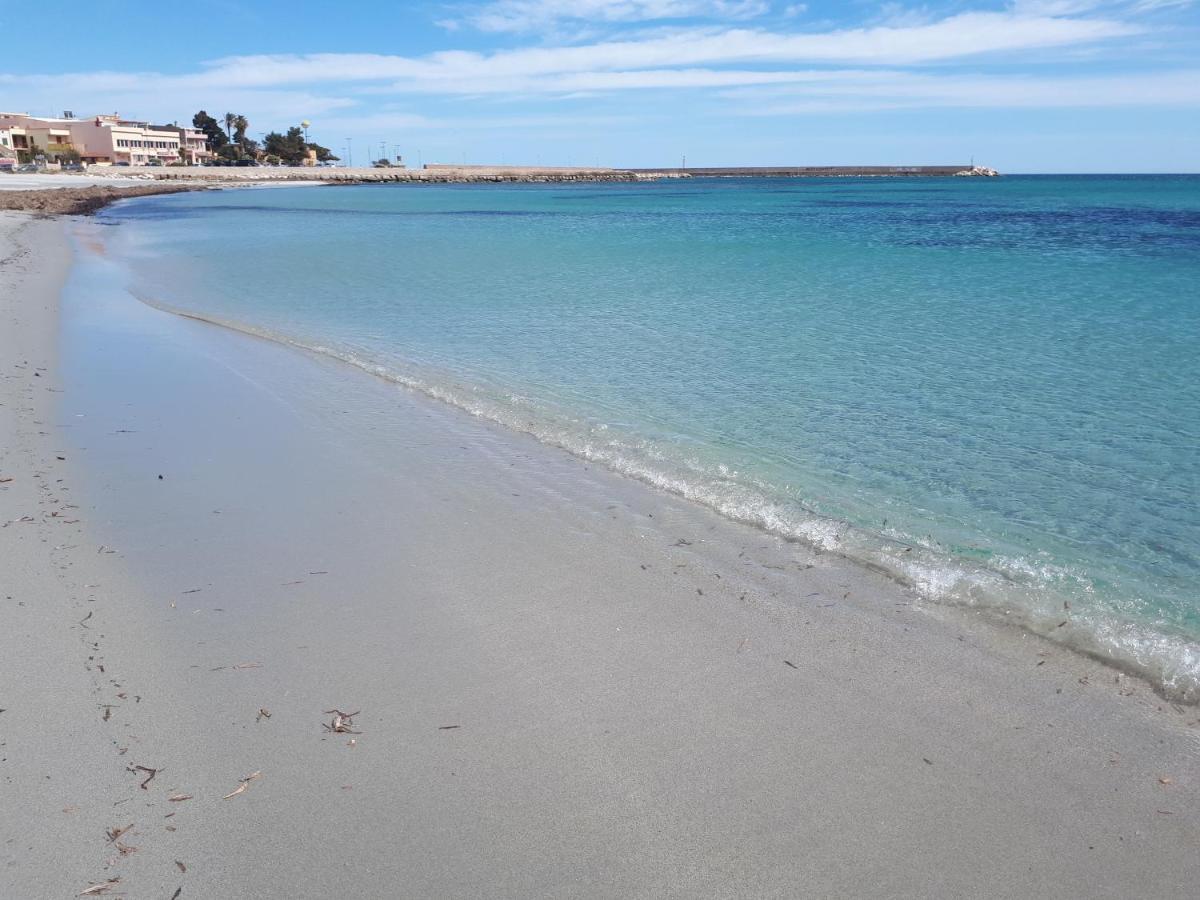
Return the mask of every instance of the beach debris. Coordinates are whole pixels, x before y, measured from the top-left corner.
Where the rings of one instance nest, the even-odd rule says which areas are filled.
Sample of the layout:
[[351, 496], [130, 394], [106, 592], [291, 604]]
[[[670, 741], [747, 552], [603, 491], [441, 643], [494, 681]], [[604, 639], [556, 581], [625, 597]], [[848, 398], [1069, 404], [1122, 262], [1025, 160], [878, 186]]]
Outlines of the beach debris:
[[281, 586], [290, 586], [299, 584], [304, 583], [303, 580], [293, 580], [295, 581], [290, 581], [282, 584]]
[[5, 478], [0, 478], [0, 483], [9, 483], [13, 481], [13, 477], [3, 477]]
[[311, 571], [307, 574], [312, 575], [320, 575], [329, 574], [328, 570], [317, 570], [315, 571]]
[[325, 710], [324, 713], [333, 716], [331, 722], [327, 724], [323, 723], [323, 727], [329, 732], [334, 733], [361, 734], [361, 732], [352, 728], [354, 716], [359, 715], [359, 710], [352, 713], [344, 713], [337, 709]]
[[122, 880], [117, 876], [100, 883], [94, 884], [78, 894], [78, 896], [93, 896], [106, 893]]
[[1162, 776], [1158, 778], [1158, 783], [1161, 785], [1168, 786], [1173, 784], [1173, 779], [1168, 776]]
[[176, 793], [171, 795], [167, 798], [168, 802], [172, 802], [176, 803], [188, 800], [193, 799], [193, 795], [180, 793]]
[[256, 717], [256, 723], [260, 721], [264, 718], [270, 718], [271, 714], [269, 710], [264, 707], [260, 708]]
[[261, 772], [257, 771], [239, 780], [239, 786], [221, 799], [227, 800], [244, 792], [248, 789], [249, 784], [254, 780], [261, 777]]
[[182, 862], [176, 859], [175, 863], [181, 872], [182, 873], [186, 873], [187, 869], [186, 865]]
[[84, 623], [90, 619], [93, 615], [93, 611], [89, 611], [88, 613], [79, 623], [81, 626], [86, 628], [88, 627]]
[[356, 738], [352, 738], [347, 742], [347, 746], [351, 747], [355, 747], [357, 743]]
[[164, 476], [161, 474], [160, 474], [157, 476], [158, 480], [164, 480]]
[[928, 765], [932, 767], [933, 763], [929, 758], [924, 758], [923, 756], [923, 762]]
[[133, 828], [133, 823], [130, 824], [123, 827], [115, 826], [106, 830], [106, 835], [109, 842], [116, 843], [119, 839], [123, 835]]
[[182, 888], [180, 885], [173, 894], [170, 900], [177, 900], [182, 893]]
[[783, 660], [784, 664], [788, 666], [793, 669], [799, 669], [794, 663], [789, 660]]
[[257, 668], [261, 668], [263, 664], [255, 662], [247, 662], [233, 665], [231, 668], [237, 670]]
[[158, 769], [139, 765], [127, 767], [127, 771], [136, 773], [141, 772], [147, 773], [147, 777], [143, 780], [139, 786], [143, 790], [147, 790], [150, 783], [162, 769]]
[[201, 587], [196, 589], [191, 589], [180, 592], [183, 594], [189, 594], [196, 593], [202, 591]]
[[439, 726], [437, 730], [449, 730], [460, 729], [462, 726], [458, 724], [451, 725], [447, 725]]
[[692, 542], [682, 538], [679, 538], [673, 546], [679, 547], [680, 546], [691, 546]]

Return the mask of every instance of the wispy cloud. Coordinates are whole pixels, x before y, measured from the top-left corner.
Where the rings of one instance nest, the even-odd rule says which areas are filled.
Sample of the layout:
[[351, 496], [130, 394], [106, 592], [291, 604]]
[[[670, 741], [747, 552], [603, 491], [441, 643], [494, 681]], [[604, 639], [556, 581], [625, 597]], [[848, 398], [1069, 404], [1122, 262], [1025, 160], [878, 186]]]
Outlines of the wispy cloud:
[[867, 110], [946, 107], [1030, 109], [1039, 108], [1200, 107], [1200, 68], [1174, 71], [1086, 77], [1040, 76], [931, 75], [901, 71], [856, 71], [821, 73], [822, 77], [775, 85], [762, 85], [725, 91], [722, 96], [739, 102], [739, 114], [757, 116], [784, 116], [816, 111], [857, 112]]
[[467, 5], [461, 8], [460, 15], [443, 19], [440, 24], [451, 29], [466, 25], [488, 32], [544, 32], [566, 24], [626, 23], [698, 18], [716, 20], [746, 19], [765, 14], [771, 8], [767, 0], [496, 0], [488, 3]]
[[1074, 46], [1142, 33], [1139, 25], [1115, 20], [1016, 15], [1008, 13], [964, 13], [924, 25], [846, 29], [823, 32], [784, 33], [757, 29], [691, 29], [640, 40], [609, 41], [575, 46], [533, 47], [485, 53], [449, 50], [419, 57], [360, 54], [325, 54], [235, 57], [214, 61], [202, 72], [182, 79], [197, 84], [261, 87], [301, 84], [394, 80], [399, 90], [445, 91], [449, 93], [488, 91], [497, 78], [559, 77], [571, 73], [746, 64], [822, 64], [911, 65], [1046, 48]]

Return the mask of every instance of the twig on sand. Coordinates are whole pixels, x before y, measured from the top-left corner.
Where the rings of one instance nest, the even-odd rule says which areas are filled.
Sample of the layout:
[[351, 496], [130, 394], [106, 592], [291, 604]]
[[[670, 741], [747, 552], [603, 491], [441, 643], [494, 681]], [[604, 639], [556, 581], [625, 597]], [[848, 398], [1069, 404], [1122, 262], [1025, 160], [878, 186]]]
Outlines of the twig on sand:
[[147, 790], [148, 785], [162, 769], [157, 769], [140, 765], [135, 765], [131, 767], [127, 767], [127, 771], [134, 772], [144, 772], [148, 774], [144, 781], [141, 782], [140, 789]]
[[167, 798], [168, 802], [182, 802], [188, 800], [193, 799], [193, 795], [179, 793], [175, 793]]
[[227, 800], [242, 793], [247, 790], [250, 782], [260, 777], [262, 772], [257, 771], [239, 780], [240, 782], [239, 786], [230, 793], [221, 798]]
[[170, 900], [177, 900], [180, 896], [182, 892], [182, 888], [180, 885], [173, 894]]
[[115, 826], [106, 830], [106, 834], [108, 841], [114, 843], [122, 836], [129, 831], [133, 827], [133, 823], [122, 827]]
[[461, 725], [456, 724], [452, 725], [447, 725], [439, 726], [437, 730], [449, 730], [458, 729], [462, 727]]
[[186, 873], [187, 869], [186, 865], [182, 862], [176, 859], [175, 863], [181, 872], [182, 873]]
[[271, 714], [269, 710], [264, 707], [260, 708], [256, 717], [256, 723], [260, 721], [264, 718], [270, 718]]
[[78, 896], [89, 896], [102, 894], [107, 892], [120, 882], [121, 878], [118, 876], [109, 879], [105, 882], [94, 884], [81, 892]]
[[332, 733], [362, 734], [362, 732], [352, 728], [354, 716], [359, 715], [359, 710], [352, 713], [345, 713], [335, 709], [325, 711], [325, 714], [330, 714], [334, 716], [331, 722], [322, 726], [327, 730]]

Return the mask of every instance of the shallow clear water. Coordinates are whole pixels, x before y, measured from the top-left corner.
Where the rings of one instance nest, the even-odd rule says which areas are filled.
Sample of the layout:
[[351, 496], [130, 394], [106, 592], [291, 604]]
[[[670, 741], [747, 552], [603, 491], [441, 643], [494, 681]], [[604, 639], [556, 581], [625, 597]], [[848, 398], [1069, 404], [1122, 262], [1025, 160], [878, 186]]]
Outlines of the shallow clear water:
[[648, 184], [303, 188], [188, 194], [123, 203], [100, 217], [111, 255], [128, 263], [131, 289], [150, 302], [320, 349], [762, 527], [883, 568], [933, 600], [987, 607], [1021, 624], [1154, 677], [1174, 696], [1200, 697], [1200, 628], [1200, 176], [953, 179], [690, 180]]

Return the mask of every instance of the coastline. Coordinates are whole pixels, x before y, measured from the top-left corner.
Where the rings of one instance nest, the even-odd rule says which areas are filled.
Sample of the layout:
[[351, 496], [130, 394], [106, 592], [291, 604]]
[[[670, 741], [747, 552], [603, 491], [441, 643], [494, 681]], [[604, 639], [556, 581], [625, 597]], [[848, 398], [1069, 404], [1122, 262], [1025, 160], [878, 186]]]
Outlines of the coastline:
[[[5, 855], [18, 895], [51, 895], [121, 876], [120, 890], [301, 896], [341, 892], [414, 896], [754, 896], [887, 894], [891, 896], [1182, 893], [1197, 875], [1196, 710], [1177, 710], [1109, 669], [1043, 642], [947, 611], [919, 609], [898, 585], [779, 540], [332, 362], [111, 297], [93, 281], [66, 300], [61, 361], [55, 362], [58, 262], [43, 249], [56, 222], [36, 222], [38, 246], [4, 267], [11, 354], [48, 370], [5, 378], [4, 410], [18, 417], [1, 472], [5, 516], [73, 487], [80, 511], [0, 530], [7, 557], [26, 561], [21, 593], [57, 599], [5, 654], [5, 685], [21, 678], [24, 692], [1, 700], [11, 782], [22, 784], [20, 834], [35, 820], [46, 840]], [[87, 739], [49, 748], [39, 710], [52, 699], [69, 730], [86, 711]], [[95, 821], [134, 819], [137, 853], [116, 855]], [[321, 732], [324, 710], [336, 705], [356, 716], [357, 737]], [[31, 789], [40, 765], [56, 780], [76, 768], [97, 773], [94, 783]], [[125, 766], [144, 763], [166, 775], [142, 794]], [[105, 672], [87, 671], [88, 659], [101, 633]], [[264, 773], [240, 795], [220, 800], [254, 770]], [[42, 657], [36, 680], [25, 669], [34, 651]], [[169, 789], [194, 795], [172, 805]]]

